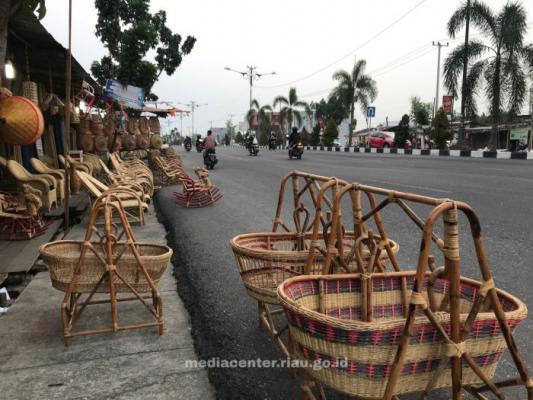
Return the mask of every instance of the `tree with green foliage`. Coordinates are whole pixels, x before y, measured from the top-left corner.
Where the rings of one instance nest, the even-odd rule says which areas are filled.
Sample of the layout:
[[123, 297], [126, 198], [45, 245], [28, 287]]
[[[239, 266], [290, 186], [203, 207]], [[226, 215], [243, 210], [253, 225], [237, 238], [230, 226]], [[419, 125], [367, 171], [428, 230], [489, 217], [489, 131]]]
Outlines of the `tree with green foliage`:
[[324, 146], [328, 146], [328, 147], [333, 145], [335, 140], [338, 139], [339, 133], [339, 131], [337, 125], [333, 119], [329, 119], [326, 125], [326, 127], [324, 131], [322, 139], [322, 143]]
[[410, 100], [411, 105], [410, 116], [415, 122], [418, 127], [430, 125], [430, 120], [432, 105], [431, 103], [422, 102], [418, 96], [411, 96]]
[[234, 139], [236, 144], [242, 144], [244, 140], [244, 138], [241, 132], [240, 131], [235, 135], [235, 139]]
[[264, 146], [268, 145], [269, 138], [272, 130], [271, 117], [269, 112], [266, 112], [260, 116], [259, 127], [258, 141], [260, 145]]
[[284, 131], [279, 130], [276, 134], [276, 140], [278, 145], [280, 145], [285, 146], [286, 144], [287, 137], [286, 136], [283, 132]]
[[319, 120], [326, 121], [331, 118], [335, 121], [339, 126], [349, 113], [342, 101], [337, 96], [332, 94], [328, 97], [327, 101], [323, 98], [318, 102], [313, 104], [315, 116], [315, 120]]
[[[487, 98], [490, 103], [490, 111], [492, 118], [492, 129], [489, 144], [489, 149], [495, 149], [497, 145], [497, 137], [503, 109], [506, 108], [511, 116], [516, 115], [521, 109], [527, 92], [526, 83], [526, 70], [525, 63], [533, 63], [533, 44], [524, 44], [524, 38], [527, 32], [527, 12], [520, 2], [507, 2], [498, 13], [494, 13], [489, 6], [478, 0], [472, 0], [470, 7], [470, 19], [472, 24], [479, 29], [487, 41], [471, 40], [466, 49], [464, 44], [454, 49], [446, 59], [444, 65], [444, 82], [446, 87], [453, 96], [458, 97], [459, 76], [463, 73], [463, 64], [466, 57], [470, 66], [464, 90], [465, 98], [465, 113], [468, 118], [478, 113], [475, 96], [483, 84]], [[448, 22], [448, 33], [453, 39], [465, 24], [467, 12], [467, 6], [465, 2], [455, 12]]]
[[445, 149], [447, 145], [447, 141], [449, 141], [453, 138], [453, 134], [450, 128], [449, 122], [446, 114], [441, 107], [438, 111], [432, 122], [431, 127], [430, 137], [436, 144], [439, 149]]
[[[91, 68], [91, 72], [103, 86], [107, 79], [114, 79], [124, 84], [128, 84], [143, 88], [146, 100], [154, 100], [158, 98], [152, 91], [152, 87], [159, 78], [162, 72], [172, 75], [180, 65], [184, 56], [190, 54], [197, 40], [192, 36], [187, 36], [183, 41], [181, 35], [172, 32], [167, 25], [167, 18], [165, 10], [160, 10], [152, 14], [150, 10], [150, 0], [95, 0], [95, 4], [98, 14], [98, 20], [96, 26], [96, 36], [100, 38], [109, 53], [98, 61], [93, 61]], [[148, 60], [145, 55], [154, 51], [155, 57], [153, 61]]]
[[296, 88], [290, 88], [288, 97], [278, 96], [274, 99], [273, 105], [274, 109], [278, 106], [281, 106], [280, 115], [280, 122], [283, 127], [283, 122], [287, 122], [289, 131], [295, 126], [299, 127], [302, 125], [304, 113], [311, 117], [312, 115], [312, 110], [307, 102], [299, 100], [296, 92]]
[[394, 143], [395, 147], [401, 149], [405, 148], [406, 141], [410, 139], [410, 133], [409, 129], [410, 119], [409, 115], [404, 114], [400, 122], [398, 132], [395, 133], [394, 139]]
[[374, 101], [377, 96], [377, 89], [376, 82], [370, 76], [365, 74], [366, 60], [356, 60], [351, 72], [343, 70], [336, 71], [333, 75], [333, 79], [339, 82], [337, 87], [333, 89], [330, 97], [336, 97], [344, 104], [344, 108], [349, 110], [349, 114], [345, 116], [349, 118], [349, 146], [352, 146], [353, 132], [355, 128], [356, 121], [354, 117], [355, 109], [355, 105], [359, 104], [363, 113], [366, 114], [366, 110], [370, 103]]
[[319, 124], [316, 124], [313, 128], [310, 137], [310, 145], [313, 146], [319, 146], [320, 144], [320, 128]]
[[167, 143], [171, 145], [181, 145], [183, 141], [183, 139], [179, 132], [177, 128], [172, 128], [168, 134], [164, 135], [163, 134], [163, 138], [166, 142]]
[[[258, 127], [258, 131], [261, 131], [261, 129], [268, 129], [268, 134], [270, 133], [271, 127], [271, 121], [270, 114], [272, 110], [271, 105], [266, 105], [260, 106], [259, 102], [255, 98], [252, 102], [251, 107], [248, 111], [246, 115], [246, 119], [248, 123], [250, 130], [252, 130], [254, 122], [254, 119], [257, 119]], [[257, 136], [259, 136], [259, 132], [257, 132]]]
[[305, 127], [301, 130], [300, 136], [303, 144], [307, 146], [310, 145], [311, 139], [311, 134], [307, 131]]

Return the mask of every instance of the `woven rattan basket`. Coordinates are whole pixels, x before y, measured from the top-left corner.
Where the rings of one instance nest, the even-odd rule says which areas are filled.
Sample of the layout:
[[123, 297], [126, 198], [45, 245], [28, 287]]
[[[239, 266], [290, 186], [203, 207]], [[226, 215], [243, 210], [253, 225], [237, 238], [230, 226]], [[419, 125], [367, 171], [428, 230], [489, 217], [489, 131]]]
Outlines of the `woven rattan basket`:
[[[258, 300], [271, 304], [278, 304], [276, 292], [277, 286], [287, 279], [304, 273], [304, 268], [308, 259], [312, 233], [307, 233], [304, 237], [305, 243], [304, 250], [298, 251], [296, 246], [300, 240], [298, 234], [283, 232], [267, 232], [263, 233], [252, 233], [239, 235], [233, 238], [230, 243], [236, 258], [239, 267], [242, 280], [250, 296]], [[323, 265], [323, 256], [319, 253], [314, 259], [310, 272], [314, 274], [321, 274]], [[355, 237], [353, 232], [346, 232], [345, 237], [345, 247], [348, 252], [351, 247]], [[394, 253], [399, 251], [398, 244], [389, 239]], [[319, 239], [324, 247], [323, 235], [319, 235]], [[368, 256], [368, 253], [363, 252], [363, 257]], [[384, 251], [381, 258], [386, 258]]]
[[[80, 255], [80, 251], [83, 241], [54, 241], [40, 247], [40, 253], [43, 260], [49, 269], [53, 287], [62, 291], [66, 291], [72, 279], [73, 271], [78, 264]], [[138, 243], [139, 252], [149, 275], [157, 287], [172, 255], [172, 251], [168, 246], [143, 243]], [[150, 287], [144, 278], [139, 272], [138, 265], [130, 248], [124, 250], [118, 243], [114, 248], [117, 255], [124, 251], [117, 264], [118, 273], [138, 292], [151, 291]], [[92, 251], [86, 251], [84, 262], [80, 272], [80, 276], [73, 292], [78, 293], [88, 293], [92, 291], [104, 273], [105, 267], [99, 258]], [[116, 278], [116, 291], [130, 291], [121, 281]], [[98, 288], [98, 292], [109, 293], [109, 285], [105, 282]], [[100, 245], [95, 244], [96, 249]]]
[[[405, 323], [402, 311], [401, 279], [406, 278], [410, 291], [415, 279], [415, 272], [400, 272], [398, 273], [375, 274], [371, 277], [373, 316], [371, 322], [361, 322], [361, 280], [359, 275], [306, 276], [291, 278], [278, 287], [278, 295], [286, 315], [292, 340], [294, 345], [293, 356], [309, 364], [306, 371], [314, 378], [338, 391], [364, 399], [382, 399]], [[422, 313], [415, 320], [415, 326], [400, 375], [394, 390], [395, 395], [423, 391], [446, 352], [447, 347], [436, 329]], [[492, 312], [485, 310], [477, 315], [470, 337], [466, 341], [466, 349], [487, 377], [492, 378], [506, 345], [498, 321]], [[498, 290], [498, 295], [510, 328], [514, 329], [528, 314], [525, 304], [506, 292]], [[460, 292], [461, 321], [464, 322], [481, 286], [480, 282], [461, 277]], [[433, 285], [434, 298], [441, 301], [448, 291], [448, 280], [436, 279]], [[451, 377], [448, 364], [438, 376], [434, 388], [451, 387]], [[481, 379], [469, 368], [463, 367], [463, 385], [479, 383]], [[449, 312], [436, 312], [445, 329], [449, 329]]]
[[23, 81], [22, 84], [22, 95], [27, 98], [31, 100], [37, 105], [39, 105], [38, 86], [36, 82], [30, 81]]

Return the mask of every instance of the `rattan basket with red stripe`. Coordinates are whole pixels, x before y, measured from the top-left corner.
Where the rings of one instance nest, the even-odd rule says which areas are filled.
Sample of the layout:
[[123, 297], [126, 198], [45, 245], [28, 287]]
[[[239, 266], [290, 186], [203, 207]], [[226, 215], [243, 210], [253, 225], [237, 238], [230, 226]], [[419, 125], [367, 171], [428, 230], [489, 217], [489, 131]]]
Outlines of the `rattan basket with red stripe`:
[[[409, 293], [415, 280], [415, 272], [374, 273], [371, 277], [358, 274], [348, 275], [310, 276], [292, 277], [278, 287], [279, 300], [285, 311], [293, 344], [292, 356], [306, 363], [306, 372], [316, 380], [338, 391], [364, 399], [382, 399], [405, 324], [404, 310], [406, 306], [401, 288], [401, 279], [406, 279]], [[449, 364], [437, 372], [441, 359], [447, 356], [448, 348], [439, 333], [424, 314], [419, 313], [415, 319], [414, 329], [394, 391], [395, 395], [424, 391], [432, 377], [436, 379], [433, 388], [450, 387], [452, 383]], [[492, 378], [506, 346], [498, 320], [490, 309], [484, 309], [477, 316], [471, 333], [465, 344], [467, 351], [488, 378]], [[514, 296], [498, 289], [498, 297], [503, 307], [507, 323], [512, 330], [527, 316], [526, 305]], [[461, 322], [464, 323], [482, 284], [474, 280], [460, 278], [460, 295]], [[432, 307], [445, 299], [449, 289], [448, 280], [439, 278], [430, 281], [428, 273], [425, 285], [425, 296]], [[368, 323], [361, 320], [361, 306], [362, 282], [366, 278], [371, 284], [372, 319]], [[465, 385], [480, 383], [480, 379], [470, 368], [463, 366], [462, 378]], [[449, 313], [445, 308], [435, 311], [445, 330], [449, 331], [450, 325]], [[428, 291], [428, 282], [432, 282]]]

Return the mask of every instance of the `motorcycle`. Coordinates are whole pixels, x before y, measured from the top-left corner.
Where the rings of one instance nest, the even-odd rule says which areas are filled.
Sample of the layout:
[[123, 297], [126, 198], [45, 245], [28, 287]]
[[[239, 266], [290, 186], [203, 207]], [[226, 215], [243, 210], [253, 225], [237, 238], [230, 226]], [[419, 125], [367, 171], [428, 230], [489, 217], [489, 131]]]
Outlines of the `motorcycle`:
[[187, 138], [184, 143], [185, 150], [188, 152], [190, 152], [192, 148], [192, 145], [191, 140], [187, 140]]
[[294, 157], [300, 160], [302, 156], [304, 151], [304, 147], [303, 143], [300, 141], [291, 146], [288, 151], [289, 158], [291, 159]]
[[249, 155], [256, 156], [258, 155], [259, 151], [259, 146], [256, 138], [254, 136], [252, 140], [251, 138], [248, 142], [247, 148], [249, 152]]
[[218, 163], [215, 150], [213, 148], [212, 150], [208, 150], [204, 156], [204, 163], [207, 169], [209, 169], [213, 170], [215, 165]]
[[269, 150], [276, 150], [277, 146], [277, 141], [275, 137], [271, 137], [269, 140]]
[[203, 148], [203, 140], [198, 140], [196, 143], [196, 151], [198, 152], [202, 152]]

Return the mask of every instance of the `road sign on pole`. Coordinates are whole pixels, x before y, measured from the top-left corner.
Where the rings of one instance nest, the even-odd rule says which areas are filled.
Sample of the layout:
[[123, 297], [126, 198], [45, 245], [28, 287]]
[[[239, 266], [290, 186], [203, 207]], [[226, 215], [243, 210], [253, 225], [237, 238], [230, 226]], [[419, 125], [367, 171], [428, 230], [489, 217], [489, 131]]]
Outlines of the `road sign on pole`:
[[371, 118], [375, 117], [375, 112], [376, 108], [373, 106], [369, 106], [367, 109], [367, 117]]

